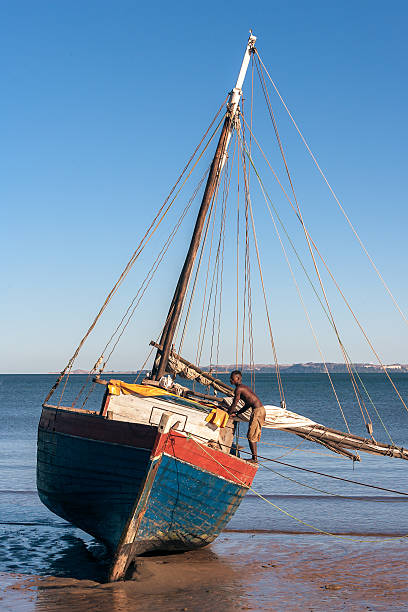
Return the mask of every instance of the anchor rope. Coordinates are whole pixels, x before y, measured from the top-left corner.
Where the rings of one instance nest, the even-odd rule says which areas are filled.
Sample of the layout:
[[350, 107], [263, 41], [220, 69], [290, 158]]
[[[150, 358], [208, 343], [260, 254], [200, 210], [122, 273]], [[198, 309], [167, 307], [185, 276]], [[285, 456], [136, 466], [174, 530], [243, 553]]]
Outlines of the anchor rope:
[[277, 471], [262, 463], [260, 463], [261, 467], [283, 478], [301, 486], [330, 496], [337, 497], [354, 501], [365, 501], [371, 503], [390, 503], [390, 500], [384, 499], [380, 500], [373, 498], [363, 498], [356, 496], [349, 496], [331, 492], [326, 490], [315, 487], [299, 481]]
[[235, 479], [240, 484], [252, 492], [258, 497], [279, 511], [297, 522], [310, 528], [314, 531], [323, 535], [326, 535], [340, 539], [350, 541], [354, 541], [364, 543], [368, 542], [389, 541], [394, 541], [398, 539], [408, 538], [408, 534], [397, 536], [392, 536], [387, 538], [363, 539], [357, 538], [350, 536], [335, 534], [317, 527], [299, 518], [285, 510], [265, 497], [251, 486], [249, 486], [241, 480], [204, 448], [202, 444], [198, 443], [194, 438], [190, 438], [196, 445], [210, 457], [213, 461], [219, 465]]
[[[399, 495], [408, 496], [408, 493], [382, 487], [361, 482], [346, 478], [328, 474], [307, 468], [283, 462], [277, 459], [274, 459], [258, 455], [258, 457], [266, 461], [270, 461], [276, 463], [289, 467], [329, 478], [365, 487], [380, 490], [387, 492], [394, 493]], [[246, 454], [250, 455], [249, 451], [241, 451]]]

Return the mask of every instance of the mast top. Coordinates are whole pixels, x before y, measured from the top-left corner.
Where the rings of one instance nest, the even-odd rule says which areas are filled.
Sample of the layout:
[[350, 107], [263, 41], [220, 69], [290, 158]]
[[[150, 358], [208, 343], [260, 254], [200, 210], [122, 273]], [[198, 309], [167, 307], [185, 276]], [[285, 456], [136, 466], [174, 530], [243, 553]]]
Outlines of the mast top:
[[250, 35], [248, 39], [247, 45], [243, 60], [236, 84], [234, 88], [230, 94], [229, 105], [229, 109], [232, 117], [233, 117], [237, 109], [240, 98], [242, 94], [242, 88], [249, 63], [252, 52], [253, 53], [257, 37], [252, 34], [252, 31], [250, 31]]

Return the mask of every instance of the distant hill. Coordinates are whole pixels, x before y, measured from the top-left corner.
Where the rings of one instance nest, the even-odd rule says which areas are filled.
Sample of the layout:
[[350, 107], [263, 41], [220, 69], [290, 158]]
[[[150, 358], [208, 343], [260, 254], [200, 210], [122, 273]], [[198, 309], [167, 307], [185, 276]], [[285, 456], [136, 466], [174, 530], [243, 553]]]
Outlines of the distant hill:
[[[132, 371], [124, 371], [120, 370], [122, 371], [106, 371], [105, 370], [104, 375], [111, 375], [124, 374], [129, 375], [138, 374], [140, 370]], [[72, 370], [70, 374], [80, 374], [85, 375], [89, 374], [89, 370], [75, 369], [77, 370]], [[52, 374], [57, 375], [61, 373], [59, 372], [48, 372], [48, 374]], [[148, 372], [148, 370], [142, 370], [142, 372]]]
[[[279, 364], [280, 371], [286, 373], [325, 373], [325, 367], [323, 363], [315, 362], [306, 362], [308, 363]], [[378, 365], [366, 363], [356, 363], [352, 365], [358, 373], [371, 373], [382, 372], [382, 367]], [[332, 362], [326, 364], [327, 368], [330, 373], [347, 373], [347, 366], [343, 363], [336, 363]], [[408, 373], [408, 364], [400, 364], [397, 363], [384, 365], [387, 371], [399, 373]], [[258, 373], [270, 373], [275, 371], [275, 364], [254, 364], [254, 370]], [[219, 365], [216, 373], [220, 374], [224, 373], [228, 373], [235, 369], [235, 364], [230, 364], [226, 365]], [[105, 376], [111, 375], [114, 376], [121, 374], [130, 375], [138, 374], [139, 370], [134, 371], [108, 371], [104, 372]], [[88, 374], [88, 371], [80, 369], [75, 369], [70, 374]], [[241, 369], [244, 373], [252, 370], [249, 364], [244, 364]], [[209, 371], [209, 366], [203, 366], [203, 371]], [[48, 374], [59, 374], [59, 372], [51, 372]], [[148, 369], [142, 372], [147, 373]], [[214, 369], [211, 373], [215, 374]]]
[[[326, 373], [325, 364], [317, 362], [306, 362], [308, 363], [279, 364], [280, 372], [291, 373]], [[358, 373], [368, 373], [383, 372], [382, 366], [367, 363], [354, 363], [353, 366]], [[345, 363], [332, 363], [326, 363], [327, 368], [330, 373], [348, 373]], [[275, 364], [255, 364], [253, 369], [257, 372], [262, 373], [274, 372], [275, 368]], [[408, 364], [389, 364], [384, 366], [389, 371], [408, 373]], [[218, 367], [218, 373], [229, 372], [235, 368], [235, 365], [224, 365]], [[241, 368], [244, 372], [252, 370], [247, 363]]]

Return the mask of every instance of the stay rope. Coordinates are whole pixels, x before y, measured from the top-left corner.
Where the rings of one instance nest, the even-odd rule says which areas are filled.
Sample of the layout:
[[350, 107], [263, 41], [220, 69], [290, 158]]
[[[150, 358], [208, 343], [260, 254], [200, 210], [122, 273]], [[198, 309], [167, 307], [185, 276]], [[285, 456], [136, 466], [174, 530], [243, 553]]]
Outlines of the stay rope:
[[274, 359], [281, 403], [281, 405], [285, 405], [285, 396], [282, 382], [280, 372], [279, 364], [271, 323], [263, 275], [261, 261], [256, 232], [251, 201], [248, 193], [247, 195], [248, 199], [248, 203], [255, 246], [257, 259], [260, 278], [261, 282], [265, 308], [267, 319], [270, 338]]
[[[81, 340], [73, 355], [64, 369], [60, 374], [44, 400], [44, 404], [48, 402], [66, 374], [68, 379], [74, 363], [85, 342], [91, 333], [114, 295], [131, 269], [146, 245], [150, 240], [170, 209], [180, 191], [191, 174], [192, 170], [185, 179], [180, 188], [172, 200], [168, 203], [171, 197], [193, 160], [217, 119], [228, 98], [228, 96], [220, 106], [215, 116], [196, 147], [164, 202], [158, 211], [119, 277], [103, 303], [101, 307], [87, 331]], [[58, 403], [59, 406], [66, 387], [67, 381], [66, 381]], [[224, 120], [224, 116], [215, 130], [217, 131]], [[203, 150], [207, 148], [214, 135], [213, 135]]]
[[340, 202], [329, 182], [301, 131], [291, 113], [275, 83], [271, 77], [256, 48], [255, 52], [259, 61], [268, 77], [274, 89], [283, 105], [300, 137], [304, 144], [319, 172], [326, 184], [355, 236], [373, 268], [389, 295], [399, 313], [408, 326], [408, 319], [400, 307], [397, 301], [380, 272], [351, 221]]
[[[242, 163], [243, 174], [244, 172], [245, 192], [245, 249], [244, 253], [245, 269], [245, 278], [244, 301], [246, 296], [246, 307], [248, 330], [249, 367], [250, 371], [250, 381], [252, 388], [254, 385], [254, 360], [253, 355], [252, 310], [251, 272], [250, 246], [249, 233], [248, 198], [248, 190], [247, 179], [244, 166]], [[245, 338], [243, 330], [242, 351], [242, 364], [241, 369], [243, 369], [244, 355], [244, 342]], [[245, 316], [243, 324], [245, 326]]]
[[[276, 216], [306, 277], [321, 306], [331, 325], [332, 323], [328, 313], [310, 277], [284, 224], [265, 187], [253, 160], [246, 149], [245, 153], [248, 157], [257, 177], [259, 183], [266, 202], [269, 213], [274, 223], [274, 218], [270, 206], [272, 206]], [[355, 375], [357, 376], [369, 400], [390, 440], [392, 441], [391, 436], [382, 419], [372, 399], [361, 378], [353, 365]], [[271, 170], [281, 189], [291, 205], [293, 207], [290, 199], [286, 193], [270, 163], [255, 136], [253, 137], [265, 160]], [[344, 414], [342, 410], [341, 405], [338, 400], [339, 407], [348, 428], [348, 425]], [[335, 396], [337, 396], [333, 384], [332, 386]], [[329, 373], [327, 369], [325, 373]], [[349, 355], [348, 357], [351, 363]]]
[[356, 496], [348, 496], [335, 493], [315, 487], [299, 481], [277, 471], [262, 463], [260, 463], [261, 467], [279, 476], [284, 479], [306, 488], [334, 497], [336, 497], [353, 501], [362, 501], [370, 503], [390, 503], [391, 500], [383, 499], [379, 500], [374, 498], [363, 498]]
[[239, 253], [240, 221], [240, 180], [239, 182], [240, 174], [240, 157], [238, 154], [237, 163], [237, 221], [236, 244], [236, 319], [235, 342], [235, 369], [238, 369], [238, 362], [239, 340]]
[[[219, 190], [221, 182], [221, 176], [217, 185], [216, 192], [214, 196], [214, 203], [215, 201], [213, 216], [208, 258], [205, 281], [203, 302], [201, 311], [200, 324], [198, 336], [197, 347], [196, 352], [195, 363], [199, 366], [200, 359], [199, 358], [201, 354], [200, 349], [200, 345], [202, 348], [202, 342], [201, 338], [204, 337], [205, 329], [203, 332], [203, 326], [205, 309], [207, 296], [208, 282], [209, 278], [213, 244], [215, 227], [216, 218], [216, 214], [218, 202]], [[224, 164], [223, 171], [225, 172], [227, 166]]]
[[[351, 307], [349, 303], [334, 277], [331, 271], [312, 238], [303, 221], [299, 207], [297, 203], [296, 196], [294, 195], [297, 207], [297, 211], [292, 202], [285, 192], [287, 198], [302, 226], [316, 270], [320, 283], [320, 277], [314, 255], [309, 244], [311, 244], [325, 267], [342, 298], [353, 317], [373, 353], [376, 357], [383, 371], [404, 407], [408, 412], [408, 407], [402, 397], [378, 354], [363, 327]], [[348, 362], [346, 353], [344, 352], [346, 367]], [[339, 339], [340, 347], [342, 351], [344, 347]], [[269, 97], [266, 90], [265, 96], [269, 101]], [[387, 285], [385, 285], [389, 293], [393, 297]], [[357, 401], [360, 402], [358, 395], [356, 393]], [[280, 139], [277, 134], [278, 141], [280, 144]], [[336, 335], [338, 333], [337, 328], [335, 328]], [[324, 296], [325, 294], [324, 289], [322, 288]], [[273, 119], [274, 127], [276, 124]], [[382, 284], [386, 284], [384, 280]], [[331, 307], [328, 305], [329, 311]], [[402, 315], [402, 311], [398, 308]], [[272, 112], [271, 107], [269, 112]]]
[[[268, 109], [272, 122], [283, 162], [285, 167], [286, 172], [291, 188], [296, 208], [297, 214], [304, 232], [308, 247], [319, 283], [333, 327], [336, 336], [351, 380], [356, 399], [364, 421], [367, 427], [367, 423], [356, 385], [351, 366], [345, 352], [343, 344], [335, 322], [333, 313], [327, 297], [326, 290], [315, 257], [311, 244], [310, 237], [304, 223], [303, 217], [295, 191], [291, 175], [287, 163], [286, 158], [274, 114], [272, 108], [263, 72], [259, 70], [258, 64], [256, 63], [257, 70]], [[371, 420], [368, 414], [369, 420], [372, 428]]]
[[[190, 294], [188, 306], [185, 317], [180, 341], [179, 345], [178, 354], [181, 354], [187, 329], [188, 324], [192, 306], [194, 300], [198, 277], [201, 266], [202, 261], [208, 234], [214, 204], [214, 200], [213, 198], [211, 205], [209, 213], [206, 220], [204, 232], [204, 238], [203, 238], [200, 250], [200, 254], [197, 262], [194, 279]], [[184, 311], [184, 306], [186, 302], [184, 302], [183, 304], [182, 315]], [[181, 322], [181, 316], [180, 319]]]
[[[210, 289], [208, 297], [207, 305], [204, 324], [201, 337], [201, 344], [199, 347], [198, 359], [197, 363], [200, 365], [206, 331], [212, 298], [214, 296], [214, 308], [215, 308], [217, 296], [217, 286], [214, 294], [215, 278], [218, 278], [220, 260], [223, 255], [222, 246], [225, 229], [226, 211], [226, 206], [232, 169], [229, 171], [226, 163], [226, 168], [224, 176], [224, 187], [222, 199], [221, 212], [220, 231], [215, 258], [213, 271]], [[210, 362], [212, 355], [212, 346], [211, 351]], [[210, 254], [209, 256], [209, 265], [210, 263]], [[213, 337], [211, 343], [213, 342]]]
[[[99, 376], [104, 371], [109, 361], [119, 342], [141, 302], [143, 297], [155, 275], [178, 231], [184, 219], [191, 207], [201, 187], [209, 172], [209, 166], [204, 173], [176, 223], [141, 284], [137, 292], [131, 301], [121, 320], [102, 350], [99, 358], [92, 369], [89, 373], [87, 379], [80, 390], [72, 405], [74, 406], [78, 400], [93, 373], [97, 371], [97, 364], [103, 361], [102, 365], [98, 371]], [[117, 333], [118, 335], [108, 355], [103, 362], [105, 352]], [[82, 407], [84, 407], [94, 387], [94, 385], [83, 402]]]
[[[220, 462], [204, 448], [204, 446], [191, 437], [190, 439], [216, 463], [224, 469], [233, 479], [244, 487], [251, 491], [258, 497], [285, 515], [291, 518], [300, 524], [308, 527], [314, 531], [323, 535], [326, 535], [340, 539], [350, 541], [354, 541], [362, 543], [385, 541], [393, 541], [408, 538], [408, 534], [397, 536], [393, 536], [386, 538], [378, 537], [374, 539], [362, 539], [349, 536], [332, 533], [319, 528], [301, 519], [290, 513], [268, 499], [257, 491], [251, 486], [249, 486], [241, 480], [224, 465]], [[386, 489], [381, 490], [386, 490], [398, 493], [398, 492]], [[401, 493], [404, 495], [408, 495], [408, 493]], [[337, 477], [333, 477], [338, 479], [345, 480]], [[355, 483], [359, 485], [363, 483]], [[367, 487], [371, 485], [363, 485]], [[382, 488], [378, 487], [372, 487], [375, 488]]]
[[[207, 217], [206, 222], [204, 239], [203, 239], [198, 260], [196, 267], [194, 279], [189, 299], [188, 307], [184, 321], [184, 322], [178, 353], [181, 354], [192, 306], [194, 300], [198, 278], [205, 249], [208, 234], [208, 230], [211, 223], [211, 219], [213, 219], [213, 224], [212, 237], [214, 233], [215, 215], [218, 198], [218, 191], [222, 175], [226, 181], [227, 171], [227, 163], [222, 169], [219, 183], [216, 191], [212, 199], [210, 211]], [[208, 266], [209, 268], [212, 246], [212, 238], [211, 239], [211, 244]], [[199, 337], [201, 336], [202, 316], [201, 314], [200, 330]], [[186, 300], [182, 307], [182, 313], [183, 313]], [[204, 308], [205, 298], [203, 301], [203, 310]], [[178, 321], [181, 322], [182, 315]], [[212, 216], [214, 208], [214, 218]], [[207, 279], [208, 277], [208, 268], [207, 270]], [[235, 148], [234, 150], [234, 157], [235, 155]]]
[[[211, 337], [210, 360], [210, 373], [212, 370], [213, 361], [214, 339], [216, 334], [216, 367], [218, 370], [221, 321], [222, 296], [223, 284], [224, 260], [225, 235], [226, 221], [226, 208], [234, 163], [237, 146], [237, 138], [235, 142], [230, 171], [225, 173], [224, 182], [223, 201], [221, 218], [220, 237], [216, 263], [217, 267], [215, 294], [213, 309], [212, 332]], [[217, 318], [217, 333], [214, 332]]]

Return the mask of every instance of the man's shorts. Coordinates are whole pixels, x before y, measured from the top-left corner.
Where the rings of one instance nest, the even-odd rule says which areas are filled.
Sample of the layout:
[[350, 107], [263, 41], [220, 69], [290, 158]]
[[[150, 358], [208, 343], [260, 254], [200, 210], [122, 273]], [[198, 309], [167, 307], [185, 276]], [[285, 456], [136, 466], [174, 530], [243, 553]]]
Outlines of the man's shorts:
[[253, 409], [252, 414], [250, 418], [248, 429], [247, 437], [250, 442], [259, 442], [261, 435], [261, 431], [263, 426], [265, 422], [266, 413], [265, 409], [262, 405], [261, 407]]

